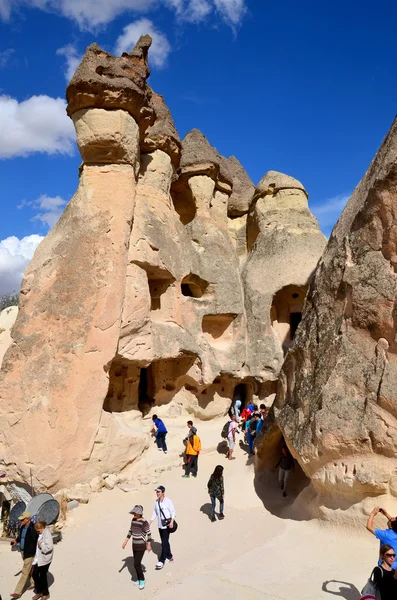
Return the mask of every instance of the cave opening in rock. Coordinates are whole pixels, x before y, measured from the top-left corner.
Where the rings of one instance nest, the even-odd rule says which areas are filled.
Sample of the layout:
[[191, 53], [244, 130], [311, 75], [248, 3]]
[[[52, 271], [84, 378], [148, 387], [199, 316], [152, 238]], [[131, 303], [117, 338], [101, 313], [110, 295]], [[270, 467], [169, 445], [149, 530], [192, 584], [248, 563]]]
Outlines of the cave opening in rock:
[[234, 388], [233, 397], [230, 408], [233, 407], [236, 400], [241, 400], [240, 413], [246, 406], [250, 400], [250, 395], [248, 385], [244, 383], [240, 383]]
[[196, 215], [196, 204], [191, 190], [186, 180], [184, 181], [177, 181], [176, 184], [171, 187], [171, 197], [174, 208], [179, 217], [179, 218], [183, 225], [186, 225], [192, 221]]
[[234, 329], [233, 325], [237, 315], [229, 313], [231, 314], [213, 314], [205, 315], [202, 320], [202, 331], [206, 336], [210, 344], [220, 347], [227, 347], [233, 342], [234, 334]]
[[270, 314], [272, 326], [278, 337], [282, 346], [284, 353], [287, 352], [294, 338], [298, 326], [302, 317], [303, 304], [307, 289], [307, 286], [297, 286], [291, 285], [283, 288], [274, 295]]
[[161, 310], [162, 306], [162, 298], [164, 294], [166, 294], [170, 287], [176, 280], [169, 273], [167, 277], [164, 273], [156, 274], [152, 274], [148, 273], [148, 279], [149, 289], [151, 301], [151, 311]]
[[112, 362], [109, 374], [109, 385], [103, 408], [107, 412], [124, 413], [138, 410], [144, 415], [148, 413], [154, 402], [153, 395], [153, 381], [152, 366], [142, 367], [132, 362], [121, 357], [116, 357]]
[[138, 407], [144, 417], [149, 411], [152, 407], [154, 403], [153, 390], [153, 378], [152, 365], [147, 366], [140, 369], [138, 389]]
[[292, 312], [294, 313], [290, 313], [290, 333], [291, 341], [293, 340], [298, 326], [301, 321], [302, 317], [302, 313], [300, 312]]
[[197, 298], [201, 298], [207, 290], [209, 283], [201, 278], [197, 275], [191, 273], [182, 279], [181, 285], [181, 289], [182, 295], [189, 297]]

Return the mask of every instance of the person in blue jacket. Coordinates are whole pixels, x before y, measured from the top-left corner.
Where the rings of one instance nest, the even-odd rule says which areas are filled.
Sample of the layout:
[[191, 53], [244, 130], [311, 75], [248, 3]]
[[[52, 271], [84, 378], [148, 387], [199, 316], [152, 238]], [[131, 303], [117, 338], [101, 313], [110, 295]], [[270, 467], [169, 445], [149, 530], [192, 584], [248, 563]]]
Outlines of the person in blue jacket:
[[151, 431], [155, 428], [155, 434], [157, 445], [159, 451], [163, 450], [164, 453], [167, 454], [167, 449], [166, 440], [167, 430], [163, 422], [157, 415], [153, 415], [152, 418], [153, 423], [152, 424]]

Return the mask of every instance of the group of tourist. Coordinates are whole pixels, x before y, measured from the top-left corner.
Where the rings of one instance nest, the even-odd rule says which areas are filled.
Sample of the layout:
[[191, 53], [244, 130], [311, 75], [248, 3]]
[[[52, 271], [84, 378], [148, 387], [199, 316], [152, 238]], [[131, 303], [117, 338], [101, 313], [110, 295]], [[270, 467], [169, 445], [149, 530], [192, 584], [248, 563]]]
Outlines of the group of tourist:
[[[393, 517], [384, 509], [379, 507], [375, 507], [370, 514], [367, 523], [366, 527], [380, 542], [380, 548], [378, 564], [374, 569], [367, 584], [362, 591], [363, 595], [362, 598], [380, 600], [395, 600], [397, 597], [397, 562], [396, 558], [397, 548], [397, 517]], [[387, 520], [387, 525], [386, 529], [374, 528], [374, 520], [377, 514], [383, 515]]]
[[34, 591], [33, 600], [45, 600], [49, 599], [48, 580], [47, 574], [53, 557], [53, 542], [52, 535], [45, 521], [39, 521], [34, 524], [30, 513], [24, 512], [19, 518], [21, 526], [17, 538], [11, 542], [12, 547], [19, 544], [23, 564], [21, 574], [15, 590], [11, 597], [15, 599], [20, 598], [26, 589]]

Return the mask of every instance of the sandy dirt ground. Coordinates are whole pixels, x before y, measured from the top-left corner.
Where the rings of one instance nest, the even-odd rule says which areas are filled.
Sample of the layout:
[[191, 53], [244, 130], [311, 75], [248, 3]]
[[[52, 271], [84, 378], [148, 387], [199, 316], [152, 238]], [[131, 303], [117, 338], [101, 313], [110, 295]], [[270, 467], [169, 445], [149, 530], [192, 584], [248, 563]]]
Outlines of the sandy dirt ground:
[[[167, 564], [162, 571], [154, 571], [160, 546], [157, 526], [153, 523], [154, 552], [145, 554], [143, 562], [146, 569], [146, 588], [141, 591], [132, 584], [135, 577], [130, 544], [123, 552], [121, 545], [129, 529], [130, 519], [129, 510], [137, 503], [144, 505], [146, 519], [150, 519], [155, 498], [156, 477], [150, 477], [151, 484], [139, 485], [137, 492], [125, 493], [118, 489], [94, 495], [89, 503], [70, 511], [62, 542], [57, 545], [50, 571], [50, 591], [52, 599], [101, 600], [112, 598], [123, 600], [135, 596], [160, 600], [216, 600], [227, 597], [257, 600], [313, 600], [339, 598], [347, 600], [360, 600], [359, 592], [376, 562], [378, 543], [364, 528], [357, 531], [331, 527], [315, 521], [294, 521], [276, 516], [267, 511], [254, 489], [254, 467], [244, 450], [236, 444], [235, 460], [229, 462], [217, 449], [224, 420], [197, 424], [203, 447], [197, 479], [183, 479], [181, 467], [176, 465], [183, 447], [182, 440], [187, 430], [184, 420], [167, 420], [169, 453], [165, 455], [153, 445], [135, 468], [137, 472], [153, 473], [153, 466], [166, 469], [158, 477], [158, 483], [166, 486], [166, 493], [174, 502], [180, 529], [170, 537], [175, 562]], [[225, 520], [212, 523], [209, 517], [210, 504], [206, 483], [216, 464], [224, 464], [225, 492]], [[0, 544], [0, 593], [4, 600], [13, 592], [20, 569], [20, 555], [10, 551], [8, 544]], [[283, 498], [274, 473], [274, 482], [260, 493], [273, 497], [273, 505], [294, 502], [292, 497]], [[31, 592], [25, 592], [23, 598], [31, 598]]]

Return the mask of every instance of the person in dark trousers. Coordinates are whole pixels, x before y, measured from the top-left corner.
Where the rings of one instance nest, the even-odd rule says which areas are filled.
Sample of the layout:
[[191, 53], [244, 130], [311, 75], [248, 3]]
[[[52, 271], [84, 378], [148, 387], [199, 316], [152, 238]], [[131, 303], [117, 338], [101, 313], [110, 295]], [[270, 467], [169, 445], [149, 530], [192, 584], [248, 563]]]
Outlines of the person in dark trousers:
[[152, 418], [153, 423], [152, 424], [151, 431], [155, 428], [155, 433], [157, 445], [159, 451], [163, 450], [164, 453], [167, 454], [166, 436], [168, 432], [163, 422], [157, 415], [153, 415]]
[[38, 534], [38, 538], [35, 557], [33, 563], [33, 577], [35, 585], [35, 594], [32, 600], [48, 600], [49, 597], [48, 582], [47, 574], [53, 558], [54, 546], [51, 532], [47, 526], [46, 521], [38, 521], [35, 525], [35, 529]]
[[295, 464], [291, 454], [286, 445], [281, 448], [281, 455], [278, 460], [275, 468], [279, 467], [278, 478], [280, 486], [283, 491], [284, 499], [287, 494], [287, 483], [291, 470], [295, 470]]
[[34, 587], [31, 581], [31, 574], [32, 566], [36, 551], [36, 547], [38, 538], [38, 534], [34, 527], [34, 525], [31, 521], [31, 514], [25, 511], [18, 519], [21, 525], [21, 528], [17, 537], [11, 544], [12, 545], [19, 543], [23, 562], [22, 572], [14, 593], [10, 595], [13, 598], [20, 598], [27, 586], [29, 590]]
[[130, 512], [133, 516], [131, 523], [131, 525], [126, 538], [122, 545], [122, 549], [125, 549], [129, 539], [132, 537], [132, 546], [134, 562], [134, 566], [137, 578], [136, 585], [139, 585], [139, 589], [144, 589], [145, 585], [145, 578], [142, 566], [142, 562], [146, 549], [149, 553], [151, 550], [151, 537], [150, 526], [147, 520], [143, 519], [143, 509], [142, 505], [135, 505]]
[[158, 570], [162, 569], [167, 562], [173, 562], [173, 557], [169, 541], [170, 529], [173, 529], [176, 515], [174, 507], [172, 502], [169, 498], [165, 496], [165, 486], [158, 486], [155, 491], [156, 495], [153, 512], [149, 525], [157, 518], [159, 533], [162, 545], [161, 552], [156, 568]]
[[197, 477], [198, 469], [198, 460], [199, 454], [201, 450], [201, 441], [198, 435], [195, 427], [191, 427], [189, 431], [186, 448], [186, 454], [187, 460], [185, 468], [185, 475], [182, 477], [189, 478], [192, 472], [193, 477]]
[[211, 500], [211, 521], [214, 522], [216, 521], [215, 513], [216, 501], [217, 498], [220, 504], [220, 508], [219, 519], [224, 519], [224, 489], [223, 466], [217, 465], [215, 469], [210, 478], [207, 484], [208, 490]]

